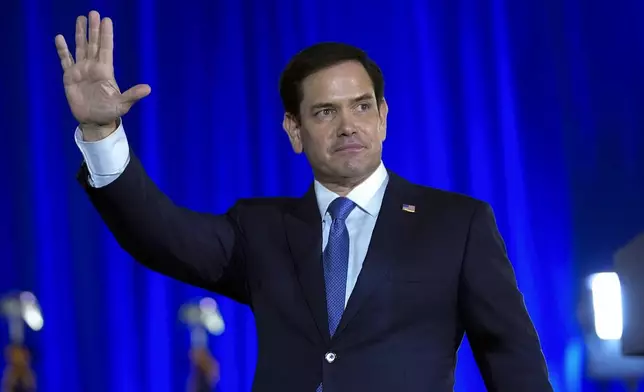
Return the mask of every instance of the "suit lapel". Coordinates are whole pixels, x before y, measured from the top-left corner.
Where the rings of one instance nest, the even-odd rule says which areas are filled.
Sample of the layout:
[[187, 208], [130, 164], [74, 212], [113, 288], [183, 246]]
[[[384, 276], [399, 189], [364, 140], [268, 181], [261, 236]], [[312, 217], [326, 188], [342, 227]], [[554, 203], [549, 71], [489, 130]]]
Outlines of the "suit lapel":
[[321, 260], [322, 254], [322, 239], [321, 220], [313, 186], [311, 186], [306, 194], [296, 202], [293, 208], [285, 214], [285, 225], [288, 242], [295, 266], [295, 270], [305, 298], [320, 334], [325, 343], [329, 343], [328, 321], [323, 269]]
[[[411, 190], [412, 185], [394, 173], [389, 171], [389, 182], [385, 191], [381, 208], [361, 271], [335, 335], [339, 336], [372, 293], [382, 284], [392, 266], [405, 250], [413, 246], [413, 230], [419, 214], [407, 212], [402, 209], [403, 204], [412, 204], [417, 203]], [[313, 186], [285, 213], [285, 224], [287, 239], [294, 262], [296, 273], [303, 293], [321, 337], [326, 345], [331, 341], [328, 329], [328, 318], [322, 261], [322, 228], [321, 219]]]
[[357, 281], [335, 335], [338, 336], [346, 327], [372, 293], [380, 286], [391, 268], [401, 256], [405, 249], [413, 246], [413, 229], [418, 217], [415, 213], [407, 212], [402, 209], [403, 204], [411, 204], [415, 202], [410, 191], [411, 184], [389, 171], [389, 181], [383, 199], [382, 204], [363, 265]]

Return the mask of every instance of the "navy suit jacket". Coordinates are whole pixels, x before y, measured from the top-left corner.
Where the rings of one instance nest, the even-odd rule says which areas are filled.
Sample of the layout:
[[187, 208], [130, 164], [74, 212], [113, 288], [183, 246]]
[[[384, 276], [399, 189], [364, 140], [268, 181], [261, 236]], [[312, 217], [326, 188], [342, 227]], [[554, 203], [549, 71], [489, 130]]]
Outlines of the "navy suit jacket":
[[[255, 316], [258, 336], [258, 359], [252, 391], [313, 392], [321, 381], [326, 392], [453, 391], [456, 353], [466, 331], [487, 389], [502, 392], [552, 392], [538, 337], [528, 315], [490, 205], [466, 196], [412, 184], [392, 172], [364, 265], [334, 338], [329, 337], [321, 256], [321, 221], [313, 187], [301, 198], [266, 198], [239, 200], [227, 213], [218, 215], [192, 211], [174, 204], [147, 175], [133, 151], [130, 162], [118, 180], [98, 190], [87, 185], [88, 171], [83, 164], [78, 177], [98, 212], [122, 248], [142, 264], [162, 274], [215, 292], [250, 306]], [[402, 204], [415, 205], [415, 213], [403, 211]]]

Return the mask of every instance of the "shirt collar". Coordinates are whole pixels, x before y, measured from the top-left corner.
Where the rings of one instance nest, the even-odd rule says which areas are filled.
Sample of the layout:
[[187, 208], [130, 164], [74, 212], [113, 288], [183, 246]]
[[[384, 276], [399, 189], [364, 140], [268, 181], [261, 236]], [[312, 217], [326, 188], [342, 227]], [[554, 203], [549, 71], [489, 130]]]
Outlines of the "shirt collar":
[[[388, 174], [383, 162], [381, 161], [379, 167], [365, 180], [353, 189], [346, 197], [354, 202], [360, 208], [370, 215], [374, 217], [378, 215], [380, 203], [369, 203], [371, 201], [388, 177]], [[314, 186], [317, 202], [321, 217], [324, 218], [328, 207], [332, 201], [340, 196], [331, 191], [315, 179]]]

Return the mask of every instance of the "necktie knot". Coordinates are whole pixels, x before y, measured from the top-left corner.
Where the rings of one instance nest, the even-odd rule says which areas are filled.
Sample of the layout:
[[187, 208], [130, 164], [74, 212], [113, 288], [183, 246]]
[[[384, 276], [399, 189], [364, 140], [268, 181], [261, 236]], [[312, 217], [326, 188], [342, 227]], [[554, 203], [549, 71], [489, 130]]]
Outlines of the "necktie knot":
[[334, 220], [338, 219], [343, 220], [347, 218], [350, 213], [356, 206], [354, 202], [349, 199], [345, 197], [339, 197], [332, 201], [328, 208], [328, 212]]

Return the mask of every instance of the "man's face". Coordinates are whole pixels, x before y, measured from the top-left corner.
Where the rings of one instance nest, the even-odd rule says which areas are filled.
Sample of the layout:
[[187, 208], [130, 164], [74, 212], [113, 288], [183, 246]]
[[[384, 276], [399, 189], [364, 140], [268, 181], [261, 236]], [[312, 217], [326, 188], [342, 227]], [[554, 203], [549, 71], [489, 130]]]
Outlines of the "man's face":
[[300, 122], [296, 121], [290, 114], [285, 115], [284, 125], [296, 153], [304, 152], [318, 180], [323, 180], [342, 183], [365, 178], [377, 168], [381, 161], [382, 145], [386, 135], [387, 104], [383, 101], [379, 104], [376, 100], [372, 82], [367, 72], [359, 62], [344, 62], [317, 72], [304, 79], [302, 85], [303, 97], [300, 107]]

